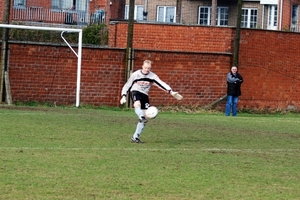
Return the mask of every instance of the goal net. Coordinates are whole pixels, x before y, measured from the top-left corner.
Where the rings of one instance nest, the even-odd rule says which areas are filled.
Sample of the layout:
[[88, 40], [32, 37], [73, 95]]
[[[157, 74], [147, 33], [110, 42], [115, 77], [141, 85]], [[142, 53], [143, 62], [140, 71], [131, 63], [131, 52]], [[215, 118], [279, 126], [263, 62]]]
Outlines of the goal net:
[[[30, 26], [21, 25], [5, 24], [0, 24], [0, 28], [13, 29], [26, 30], [24, 29], [35, 31], [44, 31], [49, 32], [48, 36], [50, 37], [52, 34], [50, 33], [56, 32], [60, 32], [61, 41], [65, 41], [64, 42], [71, 50], [75, 55], [77, 58], [77, 71], [76, 92], [76, 106], [77, 108], [80, 104], [80, 90], [81, 74], [81, 70], [82, 50], [82, 29], [65, 28], [59, 27], [61, 28], [54, 27], [50, 27]], [[72, 48], [72, 47], [66, 38], [65, 39], [64, 33], [78, 33], [78, 38], [76, 38], [77, 43], [77, 51]], [[2, 69], [1, 82], [4, 78], [4, 74], [7, 74], [7, 72], [4, 72], [4, 68], [2, 65]], [[23, 35], [26, 34], [21, 31], [14, 34], [19, 34]], [[30, 36], [35, 35], [29, 33], [28, 35]], [[11, 92], [7, 91], [7, 94]], [[7, 78], [4, 79], [8, 80]], [[0, 58], [3, 59], [5, 58]]]

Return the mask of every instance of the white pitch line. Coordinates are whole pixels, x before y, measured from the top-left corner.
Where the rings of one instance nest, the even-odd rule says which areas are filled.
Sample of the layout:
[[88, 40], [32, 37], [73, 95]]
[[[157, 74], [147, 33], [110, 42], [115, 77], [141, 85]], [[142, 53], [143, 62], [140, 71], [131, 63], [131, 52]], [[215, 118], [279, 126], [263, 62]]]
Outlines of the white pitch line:
[[136, 151], [134, 150], [141, 151], [206, 151], [227, 152], [239, 152], [258, 153], [262, 153], [281, 152], [295, 152], [300, 151], [300, 149], [230, 149], [210, 148], [195, 149], [185, 148], [168, 148], [164, 149], [154, 148], [106, 148], [102, 147], [88, 148], [65, 148], [59, 147], [49, 148], [29, 147], [0, 147], [0, 150], [61, 150], [68, 151], [89, 150], [106, 150], [104, 151], [110, 150], [125, 151], [123, 150], [132, 151]]

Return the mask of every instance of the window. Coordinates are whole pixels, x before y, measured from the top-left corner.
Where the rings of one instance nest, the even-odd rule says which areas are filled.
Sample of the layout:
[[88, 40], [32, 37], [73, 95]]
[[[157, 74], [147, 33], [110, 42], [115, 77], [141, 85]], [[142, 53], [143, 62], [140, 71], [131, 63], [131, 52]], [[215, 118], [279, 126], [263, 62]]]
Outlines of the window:
[[[199, 7], [199, 13], [198, 24], [203, 25], [211, 25], [211, 14], [212, 10], [211, 7]], [[228, 24], [228, 7], [219, 7], [217, 8], [216, 25], [221, 26], [227, 26]]]
[[157, 21], [160, 22], [176, 22], [176, 7], [172, 6], [158, 6], [157, 11]]
[[268, 29], [276, 30], [277, 28], [277, 5], [269, 5], [268, 8]]
[[246, 28], [257, 28], [257, 9], [253, 8], [243, 8], [242, 10], [242, 14], [241, 27]]
[[87, 11], [87, 1], [85, 0], [78, 0], [74, 1], [74, 0], [72, 1], [75, 2], [76, 8], [76, 10], [81, 11]]
[[52, 9], [65, 10], [72, 9], [80, 11], [87, 11], [87, 1], [85, 0], [51, 0], [52, 3], [51, 6]]
[[52, 0], [52, 9], [56, 9], [63, 10], [70, 9], [73, 5], [73, 0]]
[[299, 6], [297, 5], [293, 5], [292, 8], [292, 18], [291, 31], [298, 31], [298, 14]]
[[293, 5], [292, 8], [292, 23], [294, 24], [298, 23], [298, 12], [299, 8], [298, 10], [298, 5]]
[[227, 26], [228, 24], [228, 8], [226, 7], [218, 7], [217, 12], [217, 25], [220, 26]]
[[[143, 5], [135, 5], [134, 12], [134, 20], [143, 20], [143, 11], [144, 9]], [[125, 15], [124, 19], [129, 19], [129, 5], [126, 5], [125, 8]]]
[[211, 7], [199, 7], [199, 17], [198, 24], [203, 25], [210, 25], [211, 23]]
[[14, 7], [25, 7], [26, 3], [26, 0], [14, 0], [14, 5], [13, 3]]

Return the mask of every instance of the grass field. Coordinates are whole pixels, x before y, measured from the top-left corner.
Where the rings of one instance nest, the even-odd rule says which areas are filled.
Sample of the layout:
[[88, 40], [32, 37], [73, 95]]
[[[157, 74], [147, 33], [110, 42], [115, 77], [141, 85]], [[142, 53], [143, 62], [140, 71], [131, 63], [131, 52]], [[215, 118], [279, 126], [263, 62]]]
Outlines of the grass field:
[[223, 113], [206, 113], [192, 114], [163, 112], [155, 119], [148, 122], [140, 139], [146, 143], [140, 144], [130, 143], [130, 139], [136, 126], [137, 118], [132, 110], [106, 109], [24, 107], [20, 106], [13, 107], [1, 106], [0, 114], [0, 199], [40, 199], [44, 200], [53, 199], [154, 199], [176, 200], [181, 199], [223, 199], [228, 200], [239, 199], [268, 199], [273, 200], [300, 199], [300, 114], [251, 115], [242, 113], [237, 117], [225, 117]]

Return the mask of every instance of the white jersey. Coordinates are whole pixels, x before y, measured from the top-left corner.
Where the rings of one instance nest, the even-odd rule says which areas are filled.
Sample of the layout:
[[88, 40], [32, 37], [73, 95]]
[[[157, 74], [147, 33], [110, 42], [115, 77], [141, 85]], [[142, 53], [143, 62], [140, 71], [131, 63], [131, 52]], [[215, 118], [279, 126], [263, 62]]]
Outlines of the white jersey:
[[126, 83], [123, 87], [121, 94], [121, 96], [126, 95], [129, 90], [132, 91], [137, 91], [142, 93], [148, 95], [150, 89], [153, 84], [166, 91], [172, 90], [171, 89], [171, 87], [160, 79], [156, 74], [150, 71], [148, 74], [144, 74], [143, 75], [142, 70], [138, 70], [133, 73], [132, 74]]

